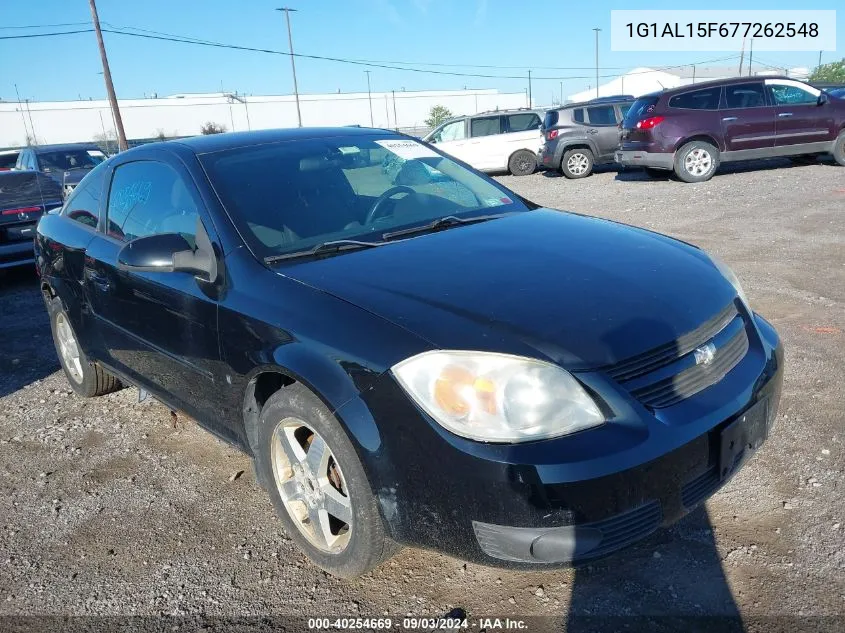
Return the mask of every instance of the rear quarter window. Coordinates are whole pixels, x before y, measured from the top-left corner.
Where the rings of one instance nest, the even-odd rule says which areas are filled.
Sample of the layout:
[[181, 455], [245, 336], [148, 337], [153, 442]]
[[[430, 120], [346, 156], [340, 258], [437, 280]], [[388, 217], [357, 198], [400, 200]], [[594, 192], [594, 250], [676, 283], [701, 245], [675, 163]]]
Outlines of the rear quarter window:
[[585, 123], [585, 114], [583, 108], [574, 108], [572, 116], [573, 120], [579, 123]]
[[558, 124], [559, 118], [559, 110], [551, 110], [546, 112], [544, 117], [543, 124], [543, 129], [549, 129], [553, 127]]
[[668, 104], [669, 108], [682, 109], [707, 110], [714, 110], [718, 109], [721, 91], [721, 87], [715, 87], [683, 93], [670, 98]]

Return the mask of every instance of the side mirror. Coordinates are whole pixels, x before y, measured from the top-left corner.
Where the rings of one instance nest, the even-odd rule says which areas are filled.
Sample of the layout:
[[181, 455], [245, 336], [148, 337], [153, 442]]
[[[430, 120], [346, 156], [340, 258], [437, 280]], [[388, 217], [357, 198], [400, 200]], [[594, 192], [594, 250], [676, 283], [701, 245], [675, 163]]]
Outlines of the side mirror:
[[820, 106], [825, 104], [828, 103], [829, 99], [829, 95], [825, 92], [821, 92], [816, 103]]
[[205, 230], [198, 217], [197, 224], [196, 248], [192, 248], [188, 242], [181, 234], [175, 233], [156, 234], [142, 237], [133, 240], [122, 247], [118, 254], [118, 269], [139, 272], [187, 272], [192, 273], [208, 281], [216, 281], [218, 273], [216, 255]]

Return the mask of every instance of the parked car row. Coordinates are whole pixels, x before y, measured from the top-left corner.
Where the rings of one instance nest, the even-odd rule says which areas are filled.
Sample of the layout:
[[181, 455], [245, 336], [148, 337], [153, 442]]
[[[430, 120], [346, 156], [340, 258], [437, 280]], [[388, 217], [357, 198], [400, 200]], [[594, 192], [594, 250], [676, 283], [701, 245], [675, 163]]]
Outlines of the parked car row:
[[[582, 178], [591, 174], [596, 164], [616, 162], [624, 167], [642, 167], [652, 177], [675, 176], [686, 183], [710, 180], [722, 162], [787, 156], [802, 162], [829, 153], [840, 165], [845, 165], [845, 88], [823, 90], [787, 77], [739, 77], [668, 89], [636, 98], [624, 95], [571, 104], [545, 111], [533, 110], [503, 111], [449, 119], [423, 139], [478, 169], [489, 171], [508, 171], [514, 175], [529, 175], [538, 167], [559, 171], [568, 178]], [[533, 151], [536, 157], [533, 163], [527, 155]]]

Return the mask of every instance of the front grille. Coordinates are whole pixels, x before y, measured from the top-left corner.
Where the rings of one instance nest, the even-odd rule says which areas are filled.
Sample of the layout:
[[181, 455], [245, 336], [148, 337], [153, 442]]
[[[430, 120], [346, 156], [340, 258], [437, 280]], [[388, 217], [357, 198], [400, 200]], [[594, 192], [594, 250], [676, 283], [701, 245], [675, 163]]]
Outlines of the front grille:
[[692, 509], [701, 502], [711, 496], [721, 485], [718, 468], [713, 467], [684, 485], [681, 492], [683, 506], [687, 509]]
[[[679, 337], [675, 340], [604, 369], [609, 376], [618, 382], [643, 404], [652, 408], [661, 408], [673, 405], [716, 383], [738, 364], [748, 351], [749, 342], [744, 322], [735, 305], [732, 303], [695, 330]], [[700, 364], [696, 361], [694, 351], [711, 342], [715, 348], [715, 354], [708, 364]]]
[[627, 546], [643, 538], [658, 528], [662, 520], [662, 511], [660, 505], [657, 501], [651, 501], [637, 508], [604, 520], [586, 525], [601, 530], [602, 538], [598, 547], [586, 553], [584, 558], [591, 558], [605, 555]]

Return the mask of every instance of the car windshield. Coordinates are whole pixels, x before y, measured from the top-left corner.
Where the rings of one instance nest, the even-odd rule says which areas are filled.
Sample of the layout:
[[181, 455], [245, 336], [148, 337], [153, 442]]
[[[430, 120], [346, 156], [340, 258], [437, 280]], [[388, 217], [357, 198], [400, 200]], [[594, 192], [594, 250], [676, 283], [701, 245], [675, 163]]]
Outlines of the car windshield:
[[74, 149], [70, 150], [38, 152], [37, 156], [41, 170], [46, 171], [56, 170], [57, 171], [65, 171], [79, 168], [92, 169], [98, 163], [85, 149]]
[[659, 99], [657, 96], [645, 96], [639, 98], [633, 103], [625, 114], [623, 122], [623, 127], [627, 128], [631, 128], [635, 127], [638, 121], [650, 115]]
[[240, 232], [255, 254], [262, 258], [303, 251], [327, 241], [350, 240], [383, 241], [383, 235], [401, 228], [424, 225], [447, 216], [465, 218], [528, 210], [514, 195], [491, 180], [464, 167], [414, 139], [380, 134], [298, 140], [239, 148], [201, 155], [200, 159], [214, 188]]

